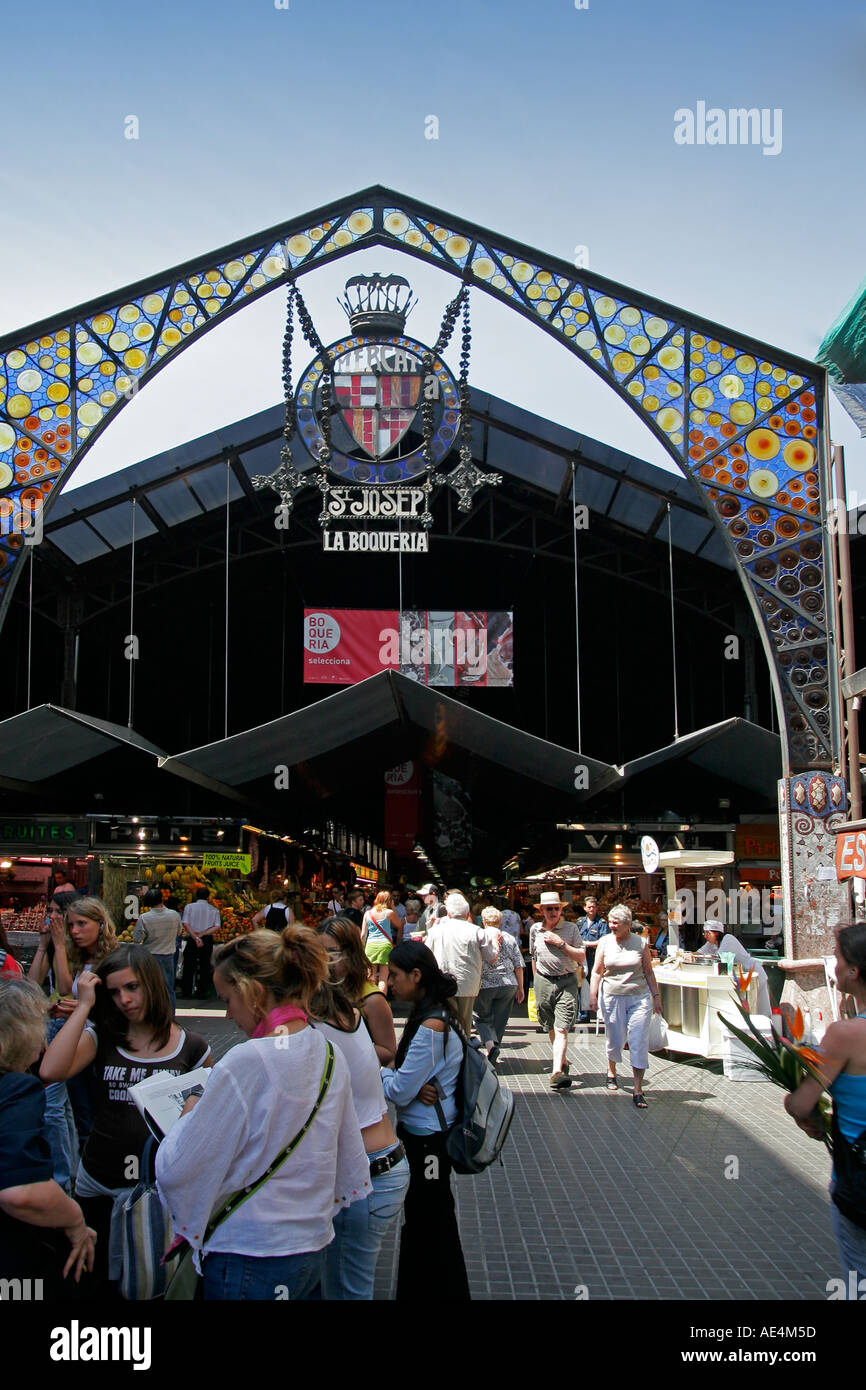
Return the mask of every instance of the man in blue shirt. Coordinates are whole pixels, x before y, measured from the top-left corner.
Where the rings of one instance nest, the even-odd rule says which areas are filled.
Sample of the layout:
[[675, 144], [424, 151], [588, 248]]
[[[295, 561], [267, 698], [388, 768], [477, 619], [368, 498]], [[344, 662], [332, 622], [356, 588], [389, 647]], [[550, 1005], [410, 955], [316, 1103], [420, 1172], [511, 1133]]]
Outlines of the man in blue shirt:
[[584, 976], [580, 991], [580, 1011], [577, 1017], [579, 1023], [589, 1022], [589, 981], [593, 966], [596, 946], [600, 938], [609, 933], [610, 929], [606, 921], [598, 916], [598, 907], [596, 897], [588, 896], [584, 902], [585, 915], [578, 919], [577, 925], [582, 939], [587, 945], [587, 957]]

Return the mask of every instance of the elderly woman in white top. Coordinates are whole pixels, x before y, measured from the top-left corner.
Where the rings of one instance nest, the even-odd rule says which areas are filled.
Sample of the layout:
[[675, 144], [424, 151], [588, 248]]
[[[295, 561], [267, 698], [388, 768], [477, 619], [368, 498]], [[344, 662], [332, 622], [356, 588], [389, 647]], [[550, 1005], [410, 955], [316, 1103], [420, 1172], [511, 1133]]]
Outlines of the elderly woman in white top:
[[758, 987], [757, 1006], [757, 1014], [770, 1018], [772, 1009], [769, 993], [767, 975], [761, 963], [750, 956], [741, 942], [725, 930], [718, 921], [708, 920], [704, 925], [703, 929], [705, 944], [695, 953], [699, 955], [714, 955], [733, 954], [742, 971], [748, 975], [751, 970], [755, 972]]
[[[492, 1065], [496, 1065], [513, 1004], [524, 1002], [524, 977], [523, 960], [517, 940], [503, 930], [499, 959], [493, 964], [482, 961], [481, 986], [475, 1003], [479, 1034], [488, 1051], [486, 1056]], [[482, 924], [485, 928], [502, 930], [502, 913], [494, 907], [488, 906], [481, 911]]]
[[590, 1009], [595, 1010], [601, 993], [601, 1009], [605, 1025], [608, 1065], [607, 1090], [617, 1090], [616, 1063], [621, 1060], [623, 1043], [627, 1040], [634, 1077], [633, 1102], [638, 1109], [646, 1109], [646, 1102], [642, 1090], [644, 1073], [648, 1064], [648, 1037], [652, 1012], [661, 1013], [660, 991], [653, 972], [649, 946], [633, 931], [632, 912], [622, 904], [611, 909], [608, 915], [610, 933], [599, 941], [596, 951], [590, 990]]

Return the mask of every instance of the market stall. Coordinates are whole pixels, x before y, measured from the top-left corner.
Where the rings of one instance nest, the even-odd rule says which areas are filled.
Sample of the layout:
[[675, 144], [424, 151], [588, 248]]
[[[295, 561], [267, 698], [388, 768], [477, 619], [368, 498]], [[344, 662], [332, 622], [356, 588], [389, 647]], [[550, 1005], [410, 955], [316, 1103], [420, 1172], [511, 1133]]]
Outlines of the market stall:
[[[735, 1002], [738, 996], [733, 978], [724, 972], [717, 958], [708, 957], [704, 960], [689, 962], [678, 960], [655, 964], [655, 976], [660, 988], [663, 1015], [668, 1026], [668, 1049], [673, 1052], [690, 1054], [710, 1058], [722, 1058], [724, 1038], [719, 1013], [736, 1022], [738, 1018]], [[757, 980], [753, 975], [746, 990], [748, 1009], [754, 1011], [757, 1001]]]

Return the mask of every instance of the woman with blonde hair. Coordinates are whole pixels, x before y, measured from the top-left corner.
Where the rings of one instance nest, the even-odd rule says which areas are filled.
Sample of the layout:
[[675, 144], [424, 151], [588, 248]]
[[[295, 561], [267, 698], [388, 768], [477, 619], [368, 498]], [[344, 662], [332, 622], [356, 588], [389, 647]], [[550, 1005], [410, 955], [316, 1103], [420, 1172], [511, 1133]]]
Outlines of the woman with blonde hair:
[[[410, 1176], [405, 1149], [395, 1133], [388, 1112], [380, 1072], [380, 1062], [361, 1013], [344, 990], [348, 975], [339, 983], [334, 982], [334, 973], [339, 971], [338, 952], [330, 951], [331, 982], [322, 985], [315, 996], [313, 1025], [342, 1052], [349, 1066], [353, 1102], [369, 1163], [371, 1186], [366, 1202], [356, 1202], [334, 1215], [334, 1239], [327, 1248], [322, 1293], [326, 1300], [373, 1300], [377, 1258], [387, 1233], [400, 1219]], [[319, 933], [324, 945], [337, 945], [332, 936]], [[387, 1010], [387, 1000], [374, 988], [374, 997]], [[347, 921], [344, 929], [357, 937], [357, 930]]]
[[359, 1010], [368, 1030], [381, 1066], [389, 1066], [393, 1063], [397, 1047], [392, 1011], [386, 998], [370, 980], [371, 964], [366, 957], [356, 926], [350, 919], [337, 915], [323, 919], [316, 929], [328, 953], [329, 967], [329, 978], [332, 984], [338, 985], [353, 1005]]
[[43, 1127], [45, 1103], [43, 1086], [28, 1070], [37, 1061], [45, 1043], [46, 1000], [34, 983], [18, 978], [0, 981], [0, 1277], [44, 1281], [45, 1288], [36, 1297], [63, 1297], [62, 1281], [72, 1270], [77, 1284], [82, 1273], [93, 1266], [95, 1234], [87, 1225], [81, 1209], [52, 1178], [52, 1156]]
[[596, 948], [590, 990], [589, 1010], [597, 1010], [600, 991], [608, 1062], [607, 1090], [617, 1090], [616, 1063], [621, 1060], [623, 1046], [627, 1040], [634, 1078], [633, 1103], [638, 1110], [648, 1108], [642, 1089], [644, 1073], [648, 1065], [648, 1043], [650, 1022], [653, 1012], [662, 1013], [660, 990], [653, 970], [649, 946], [634, 930], [631, 909], [621, 904], [612, 908], [608, 914], [609, 933], [600, 939]]
[[326, 1248], [334, 1236], [334, 1214], [371, 1193], [370, 1167], [352, 1100], [348, 1065], [341, 1051], [308, 1023], [313, 998], [328, 976], [327, 952], [314, 931], [289, 925], [279, 934], [265, 929], [236, 938], [214, 953], [214, 984], [226, 1010], [249, 1039], [222, 1057], [201, 1097], [191, 1097], [180, 1120], [161, 1143], [156, 1162], [157, 1179], [175, 1229], [189, 1241], [207, 1300], [309, 1299], [323, 1278]]
[[[116, 948], [117, 941], [112, 922], [103, 903], [99, 899], [83, 897], [76, 892], [55, 893], [48, 905], [46, 919], [28, 977], [40, 986], [47, 980], [51, 992], [47, 1038], [52, 1042], [76, 1007], [77, 985], [83, 962], [94, 964]], [[46, 1086], [46, 1131], [54, 1159], [54, 1178], [65, 1190], [71, 1190], [79, 1156], [79, 1145], [86, 1141], [93, 1119], [92, 1070], [87, 1068], [70, 1082], [56, 1082]], [[70, 933], [70, 914], [75, 918], [75, 941]], [[85, 905], [80, 918], [77, 913], [78, 903]]]
[[375, 897], [373, 905], [364, 915], [361, 930], [361, 937], [367, 958], [375, 965], [379, 991], [386, 994], [388, 985], [388, 960], [393, 947], [401, 941], [403, 920], [393, 908], [391, 892], [381, 891]]

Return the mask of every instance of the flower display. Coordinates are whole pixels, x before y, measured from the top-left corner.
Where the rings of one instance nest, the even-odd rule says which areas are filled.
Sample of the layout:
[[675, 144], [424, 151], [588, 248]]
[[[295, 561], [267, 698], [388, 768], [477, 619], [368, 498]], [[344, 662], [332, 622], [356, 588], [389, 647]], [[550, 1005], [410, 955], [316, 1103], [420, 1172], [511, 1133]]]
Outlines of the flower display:
[[[764, 1077], [789, 1093], [795, 1091], [803, 1081], [810, 1078], [816, 1080], [825, 1088], [826, 1082], [821, 1072], [824, 1056], [820, 1048], [801, 1045], [806, 1030], [802, 1012], [798, 1007], [788, 1021], [794, 1041], [790, 1044], [773, 1033], [771, 1041], [764, 1037], [754, 1025], [740, 998], [738, 984], [738, 998], [733, 1002], [746, 1026], [746, 1030], [736, 1026], [726, 1017], [720, 1016], [731, 1031], [752, 1055], [751, 1065]], [[816, 1114], [824, 1125], [823, 1142], [832, 1154], [831, 1131], [831, 1104], [827, 1096], [822, 1094], [816, 1107]]]

